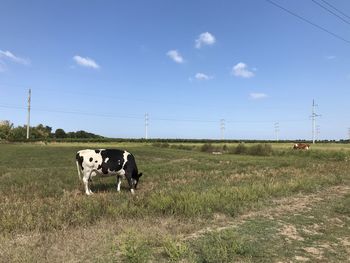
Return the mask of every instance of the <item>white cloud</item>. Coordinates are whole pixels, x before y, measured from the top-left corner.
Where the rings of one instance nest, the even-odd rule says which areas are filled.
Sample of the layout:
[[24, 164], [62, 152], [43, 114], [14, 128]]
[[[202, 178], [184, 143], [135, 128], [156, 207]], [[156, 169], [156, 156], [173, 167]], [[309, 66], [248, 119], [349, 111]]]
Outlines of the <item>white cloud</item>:
[[199, 80], [209, 80], [213, 78], [212, 76], [209, 76], [203, 73], [196, 73], [195, 76], [196, 79]]
[[177, 50], [171, 50], [169, 51], [165, 54], [171, 58], [171, 59], [177, 63], [184, 63], [184, 59], [181, 55]]
[[8, 61], [23, 65], [30, 65], [30, 60], [28, 59], [22, 58], [15, 55], [12, 52], [8, 51], [4, 51], [0, 50], [0, 71], [5, 71], [6, 69], [6, 61]]
[[268, 97], [268, 95], [264, 93], [250, 93], [250, 98], [255, 100], [258, 99], [263, 99]]
[[200, 48], [205, 45], [213, 45], [216, 41], [216, 40], [215, 36], [208, 32], [204, 32], [206, 33], [201, 33], [198, 38], [198, 39], [195, 40], [195, 47], [199, 49]]
[[245, 63], [241, 62], [239, 62], [239, 63], [234, 66], [233, 66], [231, 74], [235, 76], [245, 78], [249, 78], [254, 77], [255, 74], [251, 71], [249, 70], [247, 65]]
[[93, 68], [94, 69], [99, 69], [100, 67], [93, 59], [86, 57], [85, 58], [78, 55], [77, 55], [73, 57], [74, 61], [79, 65], [85, 67]]
[[335, 59], [337, 57], [333, 55], [329, 55], [325, 57], [326, 59], [331, 60]]

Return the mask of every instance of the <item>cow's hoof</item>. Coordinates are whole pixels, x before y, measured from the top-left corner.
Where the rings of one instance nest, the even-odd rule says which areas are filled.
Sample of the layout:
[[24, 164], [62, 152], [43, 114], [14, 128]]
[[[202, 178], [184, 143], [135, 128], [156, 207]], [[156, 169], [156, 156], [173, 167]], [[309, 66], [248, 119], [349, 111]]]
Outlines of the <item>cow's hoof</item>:
[[134, 189], [131, 189], [131, 194], [135, 194]]

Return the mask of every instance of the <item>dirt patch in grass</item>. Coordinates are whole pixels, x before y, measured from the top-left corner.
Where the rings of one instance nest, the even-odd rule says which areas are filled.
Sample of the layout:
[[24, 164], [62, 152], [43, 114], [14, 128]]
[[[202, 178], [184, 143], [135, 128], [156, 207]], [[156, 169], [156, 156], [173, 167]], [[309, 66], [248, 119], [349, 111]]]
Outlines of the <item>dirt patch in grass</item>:
[[301, 237], [297, 230], [295, 226], [290, 224], [287, 224], [283, 226], [280, 231], [280, 235], [281, 235], [285, 236], [287, 242], [291, 242], [289, 241], [294, 240], [303, 241], [304, 239], [305, 238]]
[[[329, 199], [336, 197], [342, 196], [350, 192], [350, 186], [344, 185], [335, 186], [318, 192], [314, 194], [305, 195], [301, 194], [291, 197], [287, 197], [276, 200], [272, 200], [271, 206], [261, 210], [248, 212], [243, 214], [232, 220], [232, 218], [226, 218], [226, 220], [222, 220], [222, 218], [216, 219], [214, 216], [214, 219], [210, 226], [207, 227], [182, 238], [185, 240], [196, 239], [205, 234], [212, 232], [216, 232], [226, 230], [232, 228], [236, 228], [244, 223], [249, 219], [259, 217], [265, 217], [272, 219], [287, 214], [294, 214], [312, 209], [312, 206], [324, 200]], [[295, 231], [288, 226], [285, 230], [291, 235]], [[294, 239], [298, 240], [299, 237]]]

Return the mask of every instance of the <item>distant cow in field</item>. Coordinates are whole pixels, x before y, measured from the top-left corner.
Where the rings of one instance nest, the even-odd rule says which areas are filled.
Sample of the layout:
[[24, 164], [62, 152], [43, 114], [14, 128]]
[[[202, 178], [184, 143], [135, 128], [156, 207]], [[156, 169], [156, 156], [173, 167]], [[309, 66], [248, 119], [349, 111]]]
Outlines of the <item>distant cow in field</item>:
[[293, 149], [294, 149], [309, 150], [310, 146], [309, 144], [303, 143], [296, 143], [295, 145], [294, 143]]
[[116, 175], [117, 181], [117, 191], [120, 192], [121, 178], [122, 176], [126, 178], [128, 182], [130, 189], [131, 193], [134, 194], [134, 188], [136, 190], [139, 179], [142, 175], [142, 173], [138, 173], [136, 162], [134, 156], [130, 153], [124, 150], [110, 149], [98, 149], [94, 150], [88, 149], [77, 151], [76, 158], [76, 163], [78, 171], [79, 178], [81, 179], [81, 174], [84, 183], [86, 196], [93, 194], [88, 185], [89, 181], [93, 177], [97, 175], [104, 176], [109, 176]]

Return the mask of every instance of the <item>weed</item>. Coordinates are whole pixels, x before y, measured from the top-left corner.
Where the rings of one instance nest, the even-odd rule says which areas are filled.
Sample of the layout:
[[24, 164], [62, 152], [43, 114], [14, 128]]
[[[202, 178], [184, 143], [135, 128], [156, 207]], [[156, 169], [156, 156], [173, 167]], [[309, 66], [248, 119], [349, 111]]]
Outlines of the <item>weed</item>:
[[180, 261], [187, 256], [188, 256], [189, 250], [188, 246], [184, 243], [180, 241], [177, 241], [172, 238], [168, 237], [165, 241], [163, 247], [164, 247], [164, 251], [166, 256], [170, 262], [178, 262]]
[[192, 244], [198, 262], [235, 262], [249, 259], [253, 257], [256, 253], [253, 246], [251, 242], [243, 240], [239, 238], [236, 232], [232, 230], [229, 230], [220, 232], [207, 234], [207, 235], [201, 238]]
[[120, 250], [122, 257], [125, 262], [136, 263], [149, 262], [149, 261], [151, 257], [151, 249], [148, 244], [145, 238], [146, 237], [141, 237], [136, 234], [132, 231], [131, 231], [126, 234], [127, 236], [124, 241], [120, 246]]

